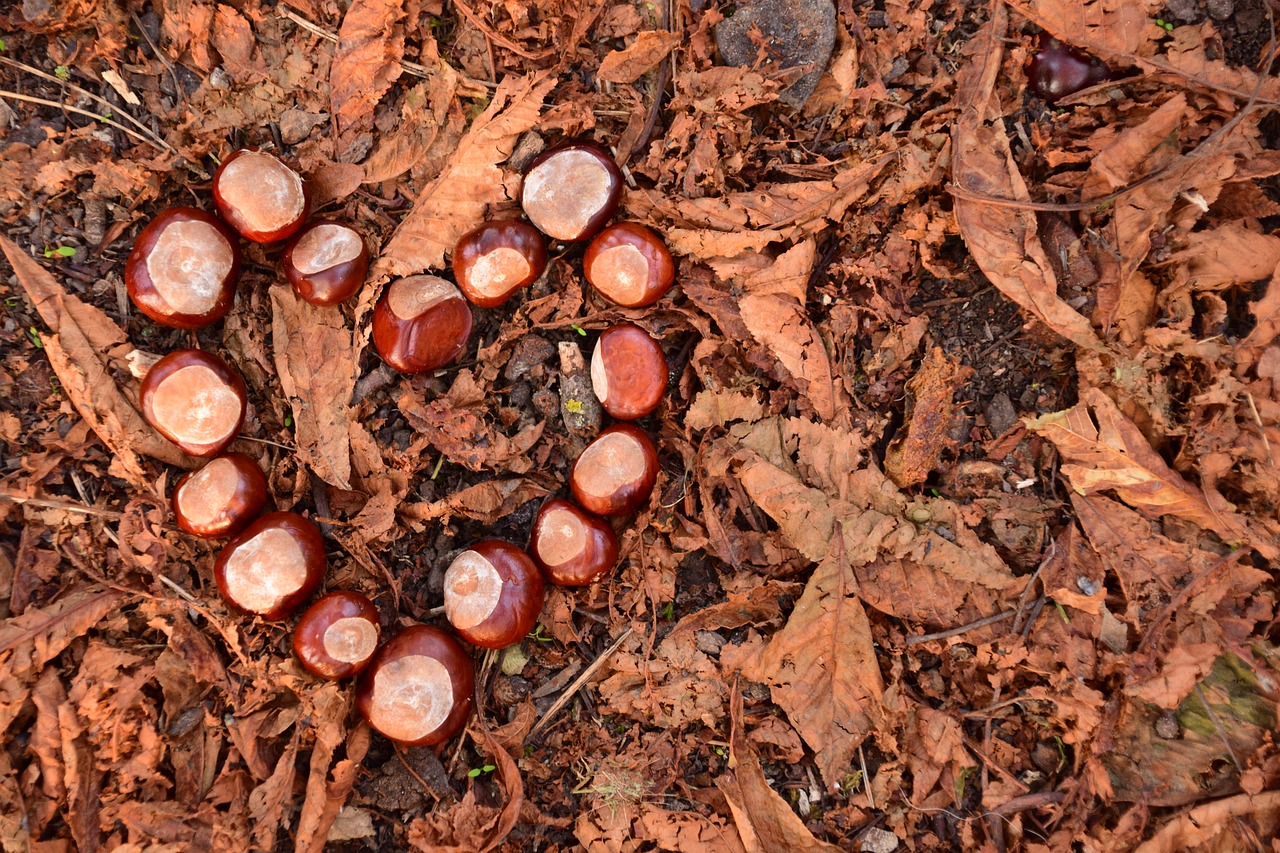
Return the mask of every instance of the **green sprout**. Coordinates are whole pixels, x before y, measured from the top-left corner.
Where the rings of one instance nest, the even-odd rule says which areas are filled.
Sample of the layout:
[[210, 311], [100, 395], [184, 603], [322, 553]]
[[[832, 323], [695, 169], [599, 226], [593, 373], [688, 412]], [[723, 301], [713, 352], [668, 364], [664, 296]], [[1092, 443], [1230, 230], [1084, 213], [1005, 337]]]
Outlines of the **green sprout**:
[[571, 324], [571, 328], [578, 334], [581, 336], [586, 336], [587, 334], [586, 330], [582, 327], [576, 324]]
[[471, 778], [477, 778], [482, 775], [491, 773], [496, 769], [494, 765], [490, 765], [486, 764], [478, 768], [473, 768], [468, 771], [468, 776]]
[[28, 335], [33, 345], [38, 349], [43, 349], [43, 344], [38, 330], [34, 327], [30, 327], [28, 330]]
[[55, 248], [46, 248], [43, 254], [46, 259], [52, 259], [56, 257], [70, 258], [74, 256], [76, 252], [76, 248], [65, 246], [59, 246]]
[[541, 624], [536, 624], [534, 630], [527, 635], [527, 638], [544, 643], [554, 642], [554, 638], [542, 635], [543, 627]]
[[284, 426], [287, 428], [293, 426], [293, 420], [290, 414], [286, 414], [284, 418]]
[[65, 81], [69, 79], [70, 75], [69, 67], [64, 65], [59, 65], [55, 67], [54, 73], [57, 78]]
[[1155, 20], [1156, 25], [1160, 27], [1168, 32], [1172, 32], [1174, 28], [1174, 24], [1165, 21], [1159, 18]]
[[674, 602], [666, 602], [659, 614], [665, 619], [669, 621], [674, 620], [675, 617]]

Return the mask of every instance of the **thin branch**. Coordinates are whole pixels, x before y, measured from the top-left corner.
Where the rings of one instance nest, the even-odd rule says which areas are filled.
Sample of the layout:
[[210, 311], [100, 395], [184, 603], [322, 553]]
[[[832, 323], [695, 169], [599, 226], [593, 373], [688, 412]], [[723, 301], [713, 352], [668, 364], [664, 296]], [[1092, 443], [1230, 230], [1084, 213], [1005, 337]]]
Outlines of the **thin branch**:
[[0, 90], [0, 97], [62, 109], [97, 121], [115, 128], [138, 141], [145, 143], [163, 152], [177, 154], [172, 147], [162, 141], [157, 141], [117, 122], [105, 116], [72, 106], [68, 104], [41, 98], [21, 94], [7, 90]]
[[[906, 646], [913, 646], [932, 641], [946, 638], [1012, 618], [1019, 613], [1019, 609], [1010, 609], [997, 614], [985, 617], [964, 625], [928, 634], [908, 637], [905, 641]], [[1044, 596], [1036, 600], [1043, 602]]]
[[531, 739], [547, 725], [555, 715], [572, 697], [604, 664], [620, 647], [625, 640], [632, 634], [633, 629], [629, 627], [585, 669], [582, 673], [560, 696], [533, 726], [530, 730], [526, 739]]

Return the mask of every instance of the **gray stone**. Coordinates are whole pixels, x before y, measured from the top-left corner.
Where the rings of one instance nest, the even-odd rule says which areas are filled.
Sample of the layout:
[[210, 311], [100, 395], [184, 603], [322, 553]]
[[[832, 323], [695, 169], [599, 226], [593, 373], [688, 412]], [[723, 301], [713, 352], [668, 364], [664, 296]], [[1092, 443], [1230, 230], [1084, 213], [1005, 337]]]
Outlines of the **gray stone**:
[[836, 10], [831, 0], [751, 0], [738, 6], [733, 16], [722, 21], [716, 27], [717, 47], [725, 64], [736, 66], [752, 66], [757, 61], [758, 49], [751, 39], [751, 31], [755, 26], [765, 38], [771, 61], [777, 62], [782, 68], [809, 66], [810, 70], [796, 82], [781, 93], [780, 100], [795, 108], [801, 108], [815, 90], [833, 52], [836, 33]]

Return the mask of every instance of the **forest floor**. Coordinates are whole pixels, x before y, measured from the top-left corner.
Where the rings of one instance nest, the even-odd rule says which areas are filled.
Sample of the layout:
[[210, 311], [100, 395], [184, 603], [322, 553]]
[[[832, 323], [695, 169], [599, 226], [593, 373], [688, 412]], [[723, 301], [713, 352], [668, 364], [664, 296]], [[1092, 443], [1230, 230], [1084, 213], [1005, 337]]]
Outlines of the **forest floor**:
[[[770, 0], [721, 5], [670, 0], [26, 0], [0, 5], [0, 442], [0, 851], [20, 851], [817, 851], [1280, 851], [1276, 562], [1280, 549], [1280, 81], [1272, 71], [1276, 9], [1264, 0], [899, 2]], [[349, 683], [311, 678], [290, 655], [290, 624], [238, 616], [218, 596], [211, 569], [220, 543], [188, 537], [170, 519], [167, 493], [189, 460], [151, 430], [137, 410], [139, 359], [194, 345], [220, 354], [244, 376], [251, 400], [238, 448], [263, 465], [275, 504], [321, 521], [330, 553], [325, 588], [361, 590], [378, 605], [386, 632], [419, 622], [442, 624], [442, 573], [454, 553], [484, 535], [526, 543], [532, 518], [598, 427], [573, 391], [583, 379], [560, 357], [625, 318], [659, 339], [671, 365], [668, 397], [641, 425], [657, 442], [662, 468], [650, 504], [618, 525], [623, 553], [615, 572], [587, 589], [550, 588], [536, 632], [501, 653], [476, 650], [478, 707], [464, 734], [437, 747], [398, 748], [358, 719]], [[478, 309], [470, 346], [456, 364], [428, 376], [405, 377], [384, 366], [369, 343], [371, 306], [392, 277], [447, 269], [455, 240], [487, 218], [517, 216], [521, 171], [539, 151], [569, 136], [609, 145], [627, 177], [620, 216], [660, 231], [677, 259], [677, 287], [649, 310], [611, 308], [582, 282], [580, 246], [554, 246], [547, 275], [501, 308]], [[196, 333], [158, 327], [128, 302], [121, 272], [137, 232], [163, 207], [212, 207], [209, 184], [220, 160], [246, 144], [276, 152], [310, 180], [318, 214], [354, 224], [378, 251], [364, 290], [336, 309], [301, 303], [278, 274], [279, 245], [249, 245], [233, 312]], [[1027, 64], [1048, 35], [1106, 62], [1110, 79], [1051, 105], [1030, 90]], [[745, 27], [746, 67], [725, 66], [716, 24], [746, 15], [795, 25], [786, 45]], [[807, 100], [785, 55], [793, 46], [824, 70]]]

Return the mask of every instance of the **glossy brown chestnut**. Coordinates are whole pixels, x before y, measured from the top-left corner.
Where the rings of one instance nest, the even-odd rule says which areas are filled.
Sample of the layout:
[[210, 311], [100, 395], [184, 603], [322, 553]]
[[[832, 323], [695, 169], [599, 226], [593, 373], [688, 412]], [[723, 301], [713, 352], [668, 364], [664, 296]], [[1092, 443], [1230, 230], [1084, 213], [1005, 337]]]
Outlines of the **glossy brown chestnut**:
[[282, 619], [291, 613], [317, 589], [322, 579], [326, 565], [323, 537], [318, 527], [303, 516], [290, 512], [272, 512], [259, 518], [226, 544], [215, 561], [214, 572], [219, 591], [228, 604], [244, 612], [259, 615], [269, 620]]
[[460, 290], [447, 280], [428, 275], [418, 275], [395, 280], [384, 291], [375, 305], [372, 338], [379, 355], [393, 368], [407, 374], [414, 374], [433, 370], [451, 362], [465, 349], [472, 327], [472, 311]]
[[360, 712], [375, 730], [392, 740], [409, 745], [433, 745], [447, 740], [462, 729], [472, 709], [474, 688], [474, 665], [462, 647], [446, 632], [430, 626], [416, 625], [406, 629], [382, 647], [360, 677], [356, 693], [356, 703]]
[[586, 586], [610, 572], [617, 562], [619, 546], [616, 534], [608, 522], [563, 499], [552, 499], [543, 504], [536, 515], [532, 527], [529, 553], [549, 581], [560, 586]]
[[589, 244], [583, 259], [584, 276], [596, 291], [607, 300], [623, 307], [635, 308], [653, 305], [667, 293], [674, 281], [675, 268], [671, 255], [660, 237], [650, 229], [637, 223], [621, 222], [608, 227]]
[[633, 513], [646, 503], [655, 485], [658, 466], [656, 449], [648, 435], [634, 425], [623, 423], [607, 427], [584, 450], [571, 469], [570, 486], [576, 501], [585, 509], [600, 516], [619, 516]]
[[504, 303], [518, 290], [531, 284], [541, 276], [548, 262], [544, 236], [528, 223], [517, 220], [500, 220], [486, 223], [464, 235], [457, 243], [452, 259], [455, 280], [466, 298], [474, 305], [487, 308], [496, 307]]
[[246, 389], [241, 377], [218, 357], [200, 350], [184, 349], [166, 355], [153, 365], [140, 384], [140, 405], [143, 416], [156, 430], [188, 454], [205, 457], [216, 456], [231, 442], [242, 425], [246, 409]]
[[1029, 81], [1036, 94], [1050, 103], [1107, 80], [1110, 74], [1109, 68], [1100, 60], [1063, 44], [1046, 33], [1042, 33], [1039, 42], [1039, 49], [1031, 59], [1028, 70]]
[[451, 562], [444, 579], [444, 604], [446, 616], [459, 635], [474, 645], [489, 648], [503, 648], [521, 640], [533, 627], [542, 608], [545, 591], [544, 579], [529, 555], [513, 544], [495, 539], [486, 539], [475, 543]]
[[222, 218], [244, 238], [253, 242], [266, 243], [287, 238], [301, 227], [310, 211], [310, 195], [308, 187], [299, 174], [272, 154], [252, 149], [239, 149], [224, 160], [214, 176], [212, 186], [214, 201]]
[[521, 205], [527, 217], [538, 230], [555, 240], [572, 241], [589, 239], [603, 228], [616, 211], [622, 192], [622, 175], [608, 150], [591, 141], [570, 140], [553, 147], [534, 159], [525, 174], [521, 194]]
[[379, 611], [367, 597], [352, 591], [335, 591], [322, 596], [307, 609], [299, 619], [293, 635], [293, 652], [305, 669], [317, 677], [335, 679], [353, 676], [362, 671], [375, 654], [380, 635]]
[[139, 310], [157, 323], [178, 329], [194, 329], [208, 325], [224, 317], [233, 305], [241, 259], [238, 238], [223, 222], [211, 214], [194, 208], [179, 207], [161, 211], [140, 233], [126, 262], [124, 275], [127, 293]]
[[665, 394], [668, 382], [668, 365], [661, 346], [643, 329], [632, 324], [618, 324], [608, 328], [601, 334], [592, 356], [590, 372], [594, 391], [605, 411], [618, 420], [633, 420], [647, 415], [656, 409]]
[[287, 243], [281, 259], [282, 270], [294, 291], [302, 300], [320, 306], [332, 306], [354, 295], [364, 283], [369, 263], [369, 251], [361, 234], [347, 225], [326, 221], [314, 221], [303, 227]]
[[195, 471], [186, 474], [177, 481], [171, 495], [171, 503], [176, 522], [184, 531], [203, 538], [215, 538], [235, 535], [251, 522], [264, 507], [268, 496], [267, 480], [257, 462], [245, 454], [232, 452], [217, 457]]

